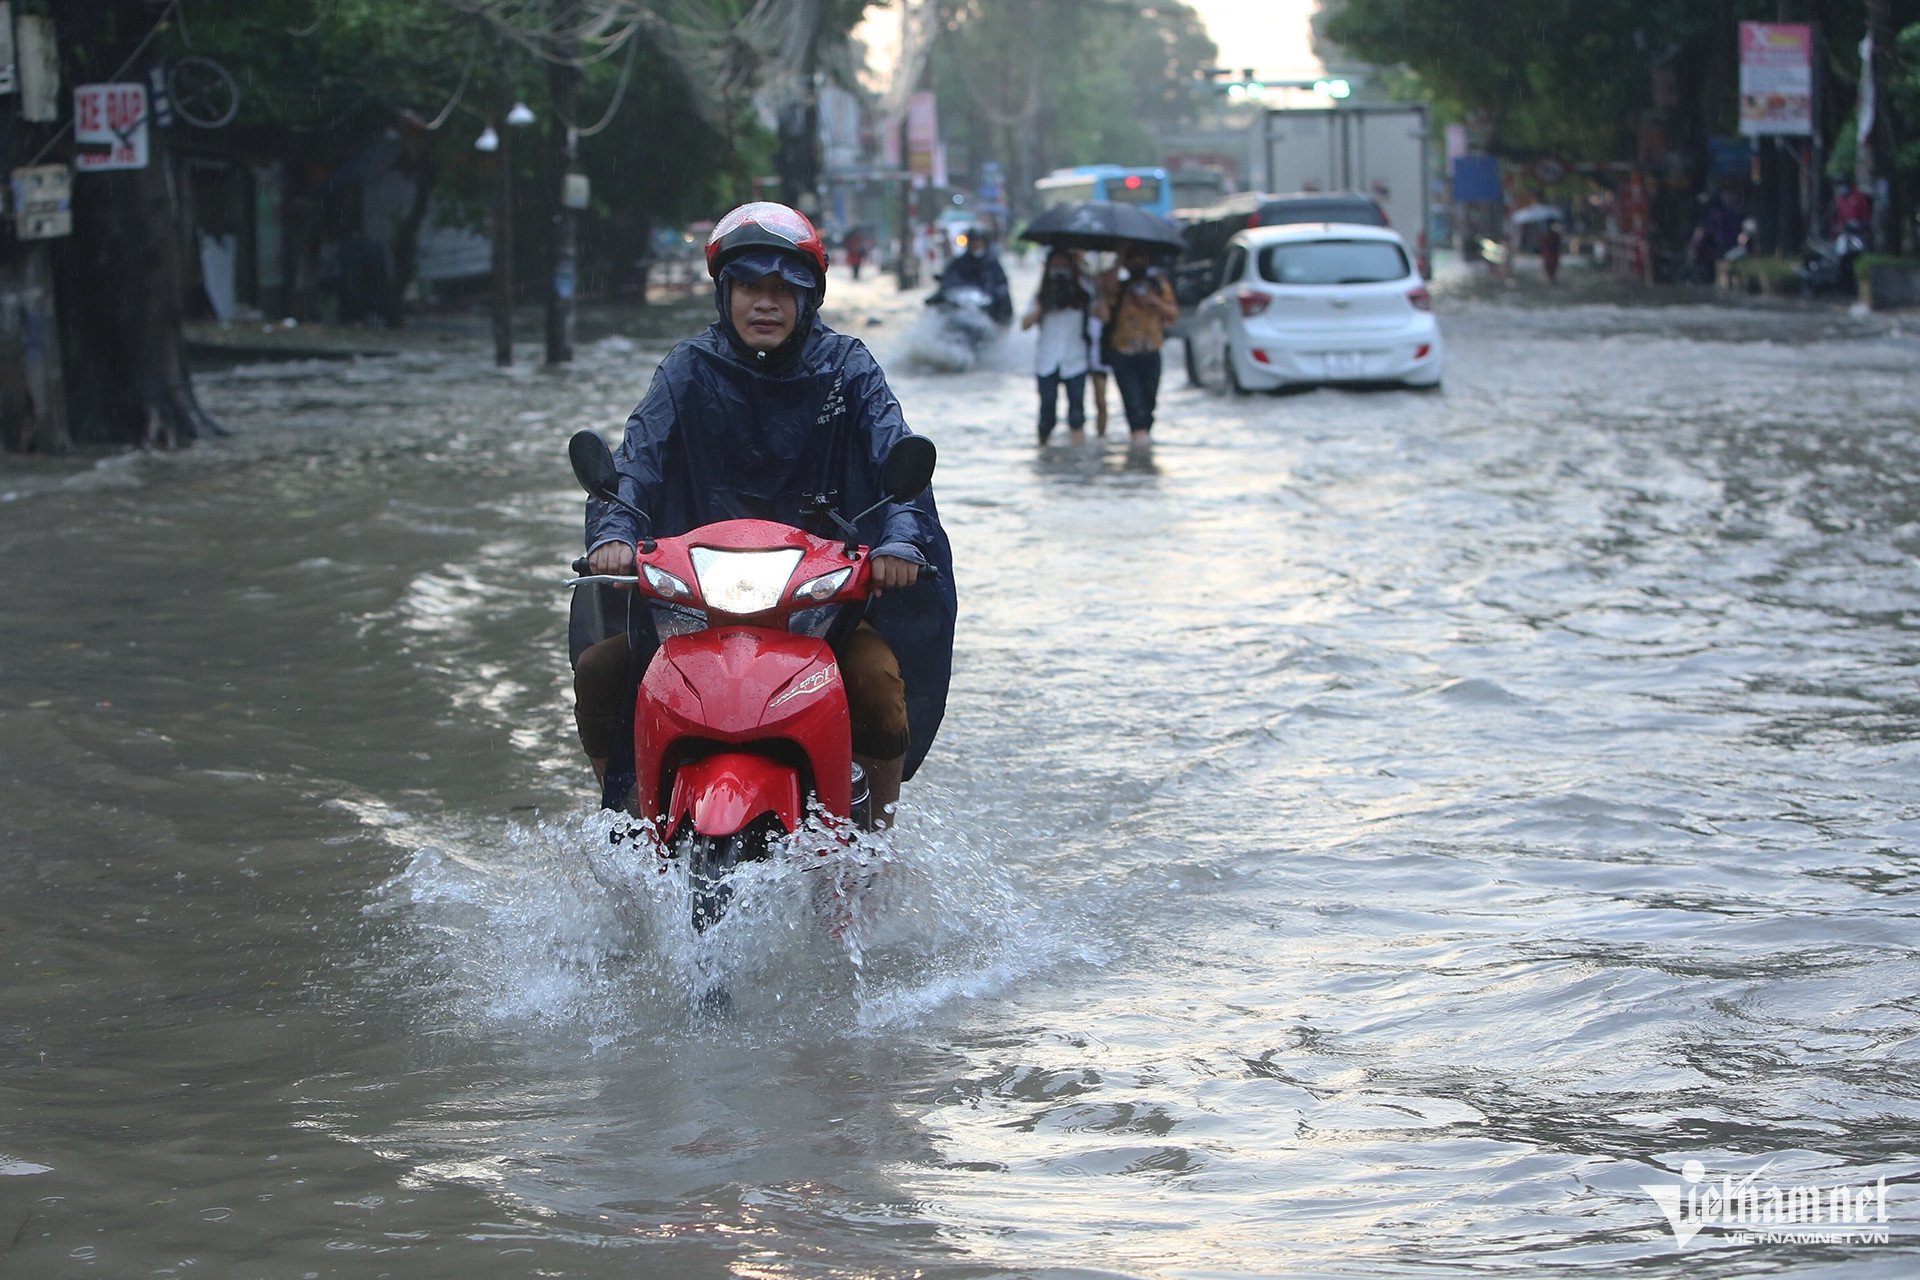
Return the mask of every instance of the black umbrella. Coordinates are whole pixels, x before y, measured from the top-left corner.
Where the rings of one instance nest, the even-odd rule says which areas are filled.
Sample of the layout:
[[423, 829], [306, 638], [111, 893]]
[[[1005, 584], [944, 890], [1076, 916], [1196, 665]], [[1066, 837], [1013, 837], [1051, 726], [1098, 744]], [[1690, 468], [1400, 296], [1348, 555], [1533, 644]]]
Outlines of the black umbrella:
[[1180, 231], [1169, 222], [1137, 206], [1103, 201], [1090, 201], [1047, 208], [1022, 231], [1020, 238], [1051, 247], [1100, 251], [1125, 249], [1137, 246], [1159, 255], [1177, 252], [1185, 245]]

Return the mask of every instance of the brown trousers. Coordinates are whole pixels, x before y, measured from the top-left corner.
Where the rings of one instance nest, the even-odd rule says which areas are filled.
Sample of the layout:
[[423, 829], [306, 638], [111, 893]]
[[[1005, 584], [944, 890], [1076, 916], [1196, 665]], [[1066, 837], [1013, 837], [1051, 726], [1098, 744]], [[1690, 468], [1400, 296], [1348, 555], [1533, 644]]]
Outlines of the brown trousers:
[[[874, 760], [890, 760], [905, 755], [909, 739], [904, 687], [896, 657], [886, 640], [864, 620], [835, 654], [849, 703], [853, 753]], [[575, 668], [576, 723], [583, 749], [591, 759], [607, 759], [630, 711], [628, 675], [629, 649], [627, 637], [623, 632], [589, 647], [581, 654]]]

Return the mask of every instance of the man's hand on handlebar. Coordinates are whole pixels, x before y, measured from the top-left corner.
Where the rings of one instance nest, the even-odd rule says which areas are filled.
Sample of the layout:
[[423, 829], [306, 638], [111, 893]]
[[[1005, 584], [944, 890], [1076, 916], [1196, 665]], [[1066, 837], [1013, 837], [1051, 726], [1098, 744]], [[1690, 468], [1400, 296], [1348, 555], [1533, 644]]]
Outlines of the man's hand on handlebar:
[[[623, 542], [610, 542], [593, 549], [588, 558], [588, 573], [596, 575], [633, 576], [636, 571], [635, 547]], [[614, 584], [620, 589], [631, 589], [630, 584]]]
[[889, 555], [874, 556], [870, 561], [871, 579], [871, 594], [876, 597], [882, 595], [885, 589], [910, 587], [917, 581], [921, 566], [906, 559]]

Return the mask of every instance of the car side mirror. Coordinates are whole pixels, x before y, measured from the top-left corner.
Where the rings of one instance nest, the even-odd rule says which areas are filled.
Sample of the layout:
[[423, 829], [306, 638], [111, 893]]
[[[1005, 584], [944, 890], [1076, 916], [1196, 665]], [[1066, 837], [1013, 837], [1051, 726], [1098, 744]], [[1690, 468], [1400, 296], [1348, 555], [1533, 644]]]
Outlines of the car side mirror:
[[907, 435], [899, 439], [888, 452], [881, 469], [882, 488], [894, 502], [905, 503], [914, 500], [928, 488], [936, 466], [937, 450], [931, 439], [917, 435]]
[[570, 438], [568, 449], [571, 466], [577, 481], [590, 496], [609, 501], [618, 501], [618, 475], [611, 452], [602, 437], [594, 430], [581, 430]]

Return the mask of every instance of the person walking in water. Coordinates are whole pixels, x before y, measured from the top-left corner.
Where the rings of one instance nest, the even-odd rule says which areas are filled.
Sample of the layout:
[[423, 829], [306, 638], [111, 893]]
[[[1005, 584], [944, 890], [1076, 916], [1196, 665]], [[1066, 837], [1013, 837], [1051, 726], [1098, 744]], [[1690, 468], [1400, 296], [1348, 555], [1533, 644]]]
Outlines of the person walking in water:
[[1096, 435], [1106, 436], [1109, 419], [1108, 378], [1112, 371], [1108, 363], [1103, 334], [1118, 287], [1117, 263], [1108, 270], [1094, 272], [1085, 252], [1075, 252], [1075, 263], [1083, 284], [1088, 289], [1091, 299], [1087, 314], [1088, 354], [1088, 377], [1093, 393]]
[[1053, 248], [1046, 259], [1042, 280], [1034, 301], [1020, 322], [1022, 330], [1038, 327], [1035, 362], [1039, 394], [1038, 444], [1045, 447], [1056, 426], [1060, 388], [1065, 387], [1070, 438], [1074, 444], [1084, 443], [1084, 392], [1088, 366], [1088, 309], [1093, 296], [1080, 279], [1069, 252]]
[[1147, 444], [1153, 424], [1161, 375], [1165, 325], [1178, 319], [1178, 304], [1165, 272], [1154, 266], [1145, 247], [1129, 246], [1122, 259], [1123, 271], [1109, 321], [1107, 340], [1112, 352], [1110, 361], [1126, 414], [1133, 445]]

